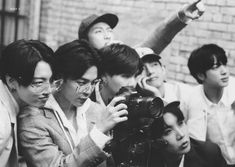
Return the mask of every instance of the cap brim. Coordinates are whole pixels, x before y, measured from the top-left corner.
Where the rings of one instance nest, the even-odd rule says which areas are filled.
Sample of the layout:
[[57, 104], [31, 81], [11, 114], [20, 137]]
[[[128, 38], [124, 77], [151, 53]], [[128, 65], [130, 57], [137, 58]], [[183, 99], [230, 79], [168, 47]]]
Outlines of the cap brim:
[[142, 56], [141, 59], [145, 59], [149, 57], [154, 57], [156, 59], [160, 60], [162, 58], [158, 55], [153, 53], [149, 54], [147, 54]]
[[99, 16], [97, 19], [95, 19], [91, 25], [91, 26], [99, 22], [103, 22], [108, 24], [111, 28], [114, 28], [117, 24], [119, 19], [118, 18], [116, 15], [109, 13]]

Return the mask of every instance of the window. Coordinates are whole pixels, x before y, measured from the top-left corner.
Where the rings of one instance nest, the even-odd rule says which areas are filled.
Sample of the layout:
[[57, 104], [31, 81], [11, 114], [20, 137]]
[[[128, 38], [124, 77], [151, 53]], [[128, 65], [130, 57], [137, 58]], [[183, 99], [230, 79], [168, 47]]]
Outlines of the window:
[[28, 32], [29, 26], [28, 27], [29, 22], [29, 18], [30, 0], [0, 0], [0, 51], [8, 44], [18, 39], [25, 38], [29, 37], [28, 36]]

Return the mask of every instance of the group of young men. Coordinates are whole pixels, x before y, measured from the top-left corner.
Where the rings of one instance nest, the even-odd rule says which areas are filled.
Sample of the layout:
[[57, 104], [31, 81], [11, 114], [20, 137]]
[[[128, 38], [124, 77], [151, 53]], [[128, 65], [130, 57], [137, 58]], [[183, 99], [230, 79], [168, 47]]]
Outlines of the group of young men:
[[[235, 166], [235, 126], [233, 86], [234, 79], [229, 75], [226, 52], [216, 44], [206, 44], [194, 50], [189, 57], [188, 64], [190, 72], [200, 85], [196, 86], [166, 81], [166, 70], [159, 55], [164, 48], [169, 44], [176, 34], [186, 26], [185, 22], [196, 19], [203, 14], [204, 8], [200, 0], [183, 7], [180, 11], [158, 26], [150, 36], [134, 49], [115, 40], [113, 30], [118, 22], [118, 18], [115, 14], [93, 15], [86, 18], [81, 22], [78, 33], [79, 40], [75, 40], [60, 47], [55, 53], [55, 70], [51, 68], [57, 83], [57, 91], [49, 98], [49, 85], [37, 90], [47, 91], [45, 106], [34, 108], [24, 105], [34, 103], [23, 99], [17, 100], [21, 98], [18, 94], [18, 87], [14, 89], [14, 96], [7, 95], [0, 95], [2, 106], [12, 106], [6, 100], [6, 96], [9, 96], [9, 100], [18, 108], [22, 108], [18, 118], [19, 126], [15, 120], [18, 109], [14, 109], [14, 113], [10, 107], [0, 113], [6, 117], [2, 112], [9, 112], [14, 121], [5, 119], [7, 124], [15, 125], [10, 127], [12, 133], [8, 134], [0, 133], [0, 161], [3, 166], [18, 166], [18, 144], [20, 154], [28, 166], [114, 166], [113, 157], [104, 151], [105, 144], [111, 140], [110, 130], [119, 123], [127, 120], [128, 109], [125, 103], [119, 103], [126, 99], [115, 95], [121, 87], [130, 86], [134, 87], [138, 86], [153, 96], [162, 98], [161, 108], [162, 116], [154, 121], [152, 127], [153, 139], [161, 146], [159, 150], [152, 150], [146, 166], [198, 166]], [[15, 75], [11, 76], [10, 72], [1, 75], [2, 79], [9, 76], [19, 82], [21, 78]], [[1, 90], [9, 89], [6, 94], [11, 94], [10, 79]], [[36, 44], [30, 44], [34, 51], [39, 50]], [[98, 53], [87, 45], [87, 43], [98, 50]], [[0, 125], [3, 133], [7, 126]], [[15, 102], [24, 101], [23, 105]], [[45, 50], [39, 54], [45, 54]], [[15, 101], [10, 99], [17, 97]], [[35, 86], [41, 87], [40, 83]], [[17, 134], [19, 141], [17, 145]], [[18, 132], [15, 131], [18, 125]], [[100, 58], [95, 55], [99, 54]]]

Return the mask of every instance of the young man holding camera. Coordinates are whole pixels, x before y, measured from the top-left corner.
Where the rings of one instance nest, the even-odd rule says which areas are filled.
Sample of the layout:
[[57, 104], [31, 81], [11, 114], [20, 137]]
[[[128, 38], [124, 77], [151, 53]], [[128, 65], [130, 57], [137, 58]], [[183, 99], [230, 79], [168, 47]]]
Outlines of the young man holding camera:
[[[112, 44], [105, 47], [100, 50], [101, 60], [101, 69], [102, 73], [101, 75], [102, 81], [96, 85], [95, 90], [90, 97], [92, 100], [104, 105], [105, 106], [109, 106], [110, 100], [118, 98], [118, 96], [122, 96], [123, 94], [118, 95], [120, 88], [126, 87], [131, 88], [135, 91], [136, 83], [136, 76], [141, 68], [142, 66], [138, 53], [132, 48], [126, 45], [122, 44]], [[128, 114], [128, 121], [124, 122], [124, 124], [118, 126], [114, 131], [114, 138], [113, 140], [118, 142], [118, 146], [113, 151], [114, 158], [117, 164], [120, 164], [121, 162], [128, 163], [129, 160], [133, 160], [130, 156], [132, 155], [128, 148], [135, 148], [135, 143], [145, 139], [140, 132], [136, 132], [136, 128], [140, 130], [143, 127], [148, 126], [149, 122], [149, 117], [144, 112], [150, 112], [146, 110], [142, 112], [137, 106], [137, 110], [132, 110], [132, 107], [127, 108]], [[139, 164], [140, 163], [145, 165], [146, 159], [145, 153], [142, 153], [138, 159], [138, 160], [142, 160], [135, 163]], [[137, 101], [145, 100], [141, 97], [137, 96]], [[128, 97], [124, 95], [126, 98], [123, 103], [128, 103]], [[145, 101], [143, 106], [149, 105], [149, 103]], [[136, 103], [132, 101], [134, 106]], [[141, 107], [141, 104], [138, 105]], [[136, 112], [141, 111], [138, 113]]]
[[111, 99], [113, 99], [121, 87], [132, 86], [130, 87], [135, 87], [136, 85], [136, 79], [135, 77], [139, 69], [140, 65], [140, 60], [138, 55], [136, 51], [132, 48], [126, 45], [122, 44], [111, 44], [101, 49], [99, 53], [100, 53], [101, 57], [101, 73], [102, 71], [101, 78], [102, 79], [101, 83], [97, 84], [95, 90], [92, 95], [91, 99], [104, 105], [108, 105]]

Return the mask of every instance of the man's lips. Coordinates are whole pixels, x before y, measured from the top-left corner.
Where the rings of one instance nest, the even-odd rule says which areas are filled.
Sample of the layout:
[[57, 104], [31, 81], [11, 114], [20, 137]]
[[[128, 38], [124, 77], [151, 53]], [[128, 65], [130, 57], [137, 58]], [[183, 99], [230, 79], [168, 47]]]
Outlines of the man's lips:
[[159, 79], [158, 78], [157, 76], [153, 76], [155, 77], [151, 77], [148, 79], [146, 80], [149, 82]]
[[189, 141], [186, 141], [182, 143], [180, 147], [182, 149], [184, 149], [188, 147], [189, 143]]
[[229, 78], [230, 77], [225, 77], [221, 79], [223, 82], [228, 82]]

